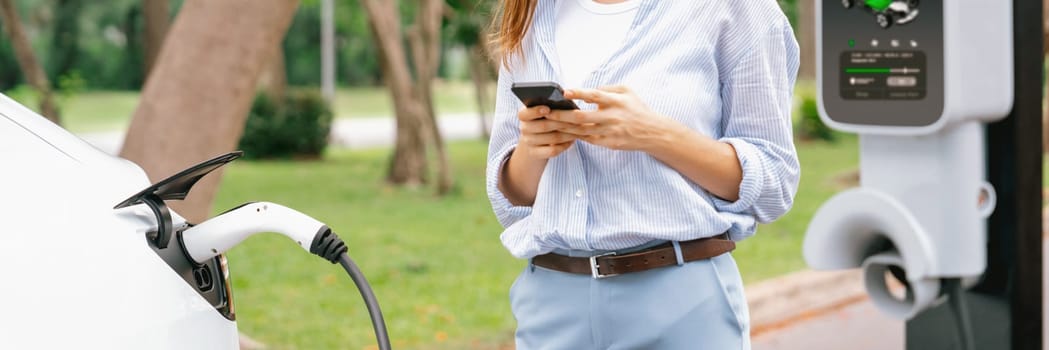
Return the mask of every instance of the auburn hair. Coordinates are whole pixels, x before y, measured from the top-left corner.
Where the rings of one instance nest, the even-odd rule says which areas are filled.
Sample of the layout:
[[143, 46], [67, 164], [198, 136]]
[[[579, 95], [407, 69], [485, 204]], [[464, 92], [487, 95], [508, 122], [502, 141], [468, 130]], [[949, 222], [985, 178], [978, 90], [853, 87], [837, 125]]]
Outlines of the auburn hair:
[[532, 23], [534, 13], [538, 0], [500, 0], [499, 15], [495, 16], [491, 25], [493, 27], [491, 31], [490, 42], [504, 67], [509, 68], [510, 59], [516, 55], [523, 55], [522, 42]]

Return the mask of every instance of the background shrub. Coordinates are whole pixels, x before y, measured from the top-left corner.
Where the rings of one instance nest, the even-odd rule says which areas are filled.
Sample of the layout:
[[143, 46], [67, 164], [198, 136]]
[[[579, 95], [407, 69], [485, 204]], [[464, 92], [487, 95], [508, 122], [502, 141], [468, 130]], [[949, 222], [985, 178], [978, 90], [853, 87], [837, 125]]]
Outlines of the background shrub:
[[801, 117], [797, 127], [797, 136], [804, 140], [822, 140], [832, 142], [836, 140], [836, 136], [833, 130], [828, 127], [820, 118], [816, 98], [810, 95], [803, 96], [800, 108]]
[[246, 158], [319, 158], [327, 146], [333, 117], [329, 107], [317, 91], [309, 90], [290, 89], [282, 101], [274, 101], [264, 94], [258, 94], [254, 101], [249, 115], [238, 148], [244, 151]]

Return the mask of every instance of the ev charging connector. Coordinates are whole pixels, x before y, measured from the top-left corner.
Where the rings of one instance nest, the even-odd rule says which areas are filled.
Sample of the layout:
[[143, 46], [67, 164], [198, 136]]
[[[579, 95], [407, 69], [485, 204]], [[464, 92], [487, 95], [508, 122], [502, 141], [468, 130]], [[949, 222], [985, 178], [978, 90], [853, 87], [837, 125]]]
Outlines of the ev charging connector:
[[390, 343], [383, 316], [375, 296], [363, 274], [347, 253], [347, 248], [344, 242], [323, 223], [303, 213], [278, 204], [266, 202], [253, 202], [238, 206], [201, 223], [181, 231], [177, 238], [187, 256], [197, 262], [206, 261], [234, 247], [247, 238], [259, 233], [272, 232], [286, 236], [308, 252], [321, 257], [332, 263], [339, 263], [348, 273], [362, 295], [372, 321], [379, 348], [383, 350], [390, 350]]
[[315, 239], [325, 231], [331, 231], [326, 225], [315, 219], [304, 214], [281, 205], [267, 202], [251, 202], [231, 209], [217, 216], [185, 230], [181, 234], [180, 239], [186, 252], [194, 261], [202, 262], [227, 251], [249, 237], [261, 232], [269, 232], [278, 233], [289, 238], [309, 253]]

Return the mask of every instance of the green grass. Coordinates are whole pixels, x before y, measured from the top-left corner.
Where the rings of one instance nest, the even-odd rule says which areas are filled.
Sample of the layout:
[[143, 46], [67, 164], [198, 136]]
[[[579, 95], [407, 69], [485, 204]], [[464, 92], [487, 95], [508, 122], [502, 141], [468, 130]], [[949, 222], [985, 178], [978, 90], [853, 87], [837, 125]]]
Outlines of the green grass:
[[[392, 115], [392, 104], [390, 94], [386, 88], [368, 87], [339, 88], [334, 104], [334, 109], [339, 117], [350, 118], [386, 116]], [[467, 113], [476, 111], [476, 104], [473, 85], [468, 82], [456, 82], [436, 82], [434, 86], [434, 100], [437, 111], [442, 114], [451, 113]]]
[[[139, 93], [135, 91], [88, 91], [58, 98], [64, 127], [74, 132], [92, 132], [121, 130], [126, 128], [138, 102]], [[337, 89], [333, 108], [338, 118], [358, 118], [392, 116], [392, 104], [388, 91], [381, 87], [351, 87]], [[452, 82], [435, 82], [435, 107], [440, 114], [476, 112], [472, 83], [454, 81]], [[2, 92], [33, 110], [38, 110], [36, 93], [26, 87]]]
[[[138, 92], [124, 91], [90, 91], [67, 96], [59, 96], [58, 100], [63, 126], [68, 130], [75, 132], [92, 132], [120, 130], [126, 128], [130, 118], [138, 102]], [[26, 87], [6, 91], [2, 93], [35, 111], [39, 111], [38, 99], [36, 93]]]
[[[419, 348], [431, 343], [440, 348], [457, 348], [474, 341], [495, 345], [512, 337], [513, 320], [505, 297], [508, 287], [525, 262], [513, 259], [502, 247], [497, 236], [501, 231], [488, 205], [483, 184], [486, 145], [481, 142], [455, 143], [450, 149], [460, 187], [454, 195], [438, 199], [429, 188], [397, 189], [382, 183], [388, 150], [331, 152], [323, 162], [255, 161], [242, 161], [230, 166], [215, 205], [216, 212], [250, 200], [267, 200], [297, 208], [329, 224], [349, 244], [351, 254], [369, 278], [383, 306], [396, 348]], [[361, 349], [374, 341], [366, 310], [355, 288], [341, 269], [302, 251], [284, 237], [272, 235], [253, 238], [229, 253], [240, 329], [277, 348], [322, 349], [330, 348]]]
[[[498, 236], [501, 230], [487, 202], [484, 186], [485, 144], [479, 141], [450, 144], [459, 189], [454, 195], [437, 199], [429, 188], [397, 189], [381, 182], [389, 150], [329, 152], [324, 161], [308, 162], [276, 161], [240, 161], [230, 166], [215, 204], [216, 212], [251, 200], [265, 200], [292, 206], [327, 223], [347, 241], [351, 255], [367, 274], [384, 308], [395, 347], [409, 349], [494, 348], [511, 341], [514, 324], [507, 300], [508, 287], [525, 262], [512, 258], [501, 245]], [[302, 251], [285, 238], [272, 234], [250, 239], [229, 253], [240, 330], [278, 349], [365, 348], [374, 340], [365, 308], [353, 285], [337, 265], [332, 265]], [[800, 244], [810, 215], [838, 188], [837, 175], [856, 167], [855, 138], [847, 138], [839, 144], [813, 143], [798, 144], [804, 173], [794, 210], [775, 224], [761, 227], [757, 236], [741, 243], [735, 255], [747, 282], [752, 282], [804, 268]]]
[[65, 117], [63, 121], [67, 129], [77, 131], [96, 131], [117, 130], [125, 128], [138, 103], [138, 94], [133, 92], [109, 91], [90, 92], [66, 98], [62, 105]]

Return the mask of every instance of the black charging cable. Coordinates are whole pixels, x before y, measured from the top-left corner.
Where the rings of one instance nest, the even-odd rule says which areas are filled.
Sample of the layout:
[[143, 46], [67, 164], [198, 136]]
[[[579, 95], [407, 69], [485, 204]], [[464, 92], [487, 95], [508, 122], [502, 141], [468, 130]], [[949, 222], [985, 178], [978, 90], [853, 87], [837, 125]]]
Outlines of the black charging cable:
[[963, 287], [960, 279], [956, 278], [951, 278], [942, 280], [942, 284], [947, 290], [950, 307], [955, 317], [955, 322], [958, 334], [958, 339], [960, 343], [960, 349], [967, 350], [974, 350], [975, 346], [970, 317], [967, 306], [963, 297]]
[[310, 252], [323, 258], [333, 263], [339, 263], [347, 272], [358, 289], [365, 303], [373, 325], [377, 342], [380, 350], [390, 350], [391, 346], [384, 319], [377, 300], [371, 288], [364, 275], [347, 253], [347, 248], [344, 242], [333, 232], [325, 227], [315, 236], [310, 248]]

